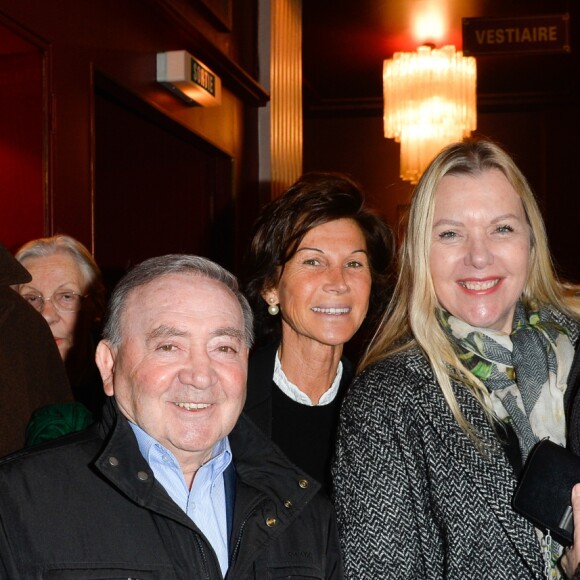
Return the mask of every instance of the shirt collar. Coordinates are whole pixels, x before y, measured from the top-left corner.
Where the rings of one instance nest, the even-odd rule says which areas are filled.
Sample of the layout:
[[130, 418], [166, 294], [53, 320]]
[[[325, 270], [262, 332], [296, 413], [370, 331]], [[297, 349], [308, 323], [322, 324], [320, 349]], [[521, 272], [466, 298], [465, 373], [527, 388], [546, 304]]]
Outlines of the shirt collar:
[[[289, 381], [281, 367], [279, 355], [277, 350], [275, 358], [274, 374], [273, 378], [274, 382], [284, 394], [294, 401], [307, 406], [315, 406], [310, 398], [294, 384]], [[343, 372], [343, 366], [341, 361], [339, 361], [336, 375], [331, 385], [328, 390], [324, 392], [319, 401], [318, 406], [328, 405], [334, 400], [338, 392]]]
[[[179, 467], [179, 463], [173, 453], [133, 422], [128, 421], [136, 437], [139, 449], [142, 455], [149, 465], [152, 466], [154, 457], [160, 454], [167, 454], [171, 459], [175, 466]], [[212, 473], [211, 478], [213, 480], [224, 472], [231, 461], [232, 455], [230, 444], [228, 438], [224, 437], [217, 442], [213, 447], [210, 460], [206, 462], [200, 467], [205, 469], [210, 468]]]

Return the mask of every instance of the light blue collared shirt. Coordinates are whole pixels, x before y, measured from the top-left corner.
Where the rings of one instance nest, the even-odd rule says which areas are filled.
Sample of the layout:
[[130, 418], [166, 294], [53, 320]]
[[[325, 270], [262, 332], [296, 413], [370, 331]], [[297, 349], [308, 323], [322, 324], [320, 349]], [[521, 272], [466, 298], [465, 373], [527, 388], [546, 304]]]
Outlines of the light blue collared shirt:
[[211, 459], [200, 467], [195, 475], [191, 489], [188, 490], [180, 465], [173, 454], [138, 426], [129, 421], [137, 440], [140, 451], [152, 470], [156, 479], [164, 488], [172, 499], [190, 518], [206, 537], [216, 553], [224, 578], [228, 569], [228, 547], [225, 491], [223, 474], [232, 460], [231, 449], [227, 437], [217, 442], [212, 451]]

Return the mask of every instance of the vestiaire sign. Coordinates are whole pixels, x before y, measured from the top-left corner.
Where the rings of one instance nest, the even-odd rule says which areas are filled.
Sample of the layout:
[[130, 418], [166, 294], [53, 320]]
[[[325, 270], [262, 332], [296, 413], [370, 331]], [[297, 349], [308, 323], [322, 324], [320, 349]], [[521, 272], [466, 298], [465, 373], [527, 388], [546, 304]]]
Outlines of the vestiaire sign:
[[463, 18], [463, 54], [473, 56], [491, 54], [533, 52], [570, 52], [569, 25], [570, 18], [569, 14], [530, 16], [506, 18]]

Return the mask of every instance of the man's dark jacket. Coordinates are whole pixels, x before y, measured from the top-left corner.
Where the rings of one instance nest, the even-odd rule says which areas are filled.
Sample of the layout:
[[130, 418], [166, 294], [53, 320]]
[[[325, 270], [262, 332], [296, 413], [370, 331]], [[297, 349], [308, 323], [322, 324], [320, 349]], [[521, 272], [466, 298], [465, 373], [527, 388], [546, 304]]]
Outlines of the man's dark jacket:
[[[110, 399], [105, 408], [102, 421], [83, 432], [11, 455], [0, 462], [0, 577], [11, 579], [133, 578], [146, 579], [222, 579], [215, 552], [198, 528], [172, 500], [158, 482], [140, 452], [132, 429]], [[296, 470], [253, 424], [242, 415], [229, 437], [236, 470], [236, 489], [230, 552], [231, 565], [226, 578], [235, 580], [277, 578], [342, 578], [342, 568], [333, 507], [318, 490], [319, 486]]]

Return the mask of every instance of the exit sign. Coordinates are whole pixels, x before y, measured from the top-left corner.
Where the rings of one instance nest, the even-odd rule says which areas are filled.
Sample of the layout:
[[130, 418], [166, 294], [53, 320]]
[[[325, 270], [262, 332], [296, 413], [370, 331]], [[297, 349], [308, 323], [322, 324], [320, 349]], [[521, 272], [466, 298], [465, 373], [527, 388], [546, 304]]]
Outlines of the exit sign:
[[157, 81], [189, 105], [197, 105], [207, 107], [221, 105], [221, 79], [200, 61], [184, 50], [157, 53]]
[[192, 57], [191, 60], [191, 80], [200, 87], [210, 94], [215, 98], [216, 94], [216, 75], [215, 75], [201, 63]]

